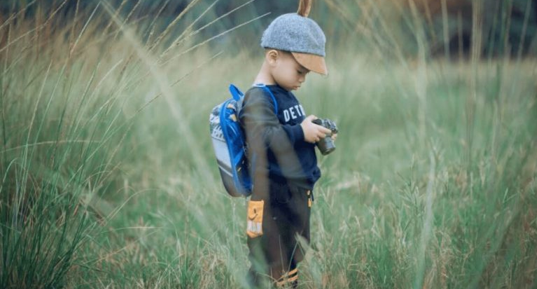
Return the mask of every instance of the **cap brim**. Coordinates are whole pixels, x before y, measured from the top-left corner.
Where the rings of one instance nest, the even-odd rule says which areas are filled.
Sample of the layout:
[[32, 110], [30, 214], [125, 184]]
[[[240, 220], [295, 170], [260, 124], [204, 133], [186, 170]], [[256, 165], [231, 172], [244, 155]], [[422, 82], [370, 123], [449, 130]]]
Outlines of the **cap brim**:
[[292, 54], [297, 62], [309, 70], [323, 75], [327, 75], [328, 73], [324, 57], [318, 55], [303, 53], [292, 52]]

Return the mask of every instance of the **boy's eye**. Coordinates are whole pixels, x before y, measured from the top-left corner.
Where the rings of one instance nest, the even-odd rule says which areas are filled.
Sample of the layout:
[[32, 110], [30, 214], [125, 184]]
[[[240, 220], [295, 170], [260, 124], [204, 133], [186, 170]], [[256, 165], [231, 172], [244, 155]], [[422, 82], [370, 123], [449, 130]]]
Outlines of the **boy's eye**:
[[297, 73], [301, 75], [302, 73], [303, 75], [303, 72], [299, 70], [297, 70]]

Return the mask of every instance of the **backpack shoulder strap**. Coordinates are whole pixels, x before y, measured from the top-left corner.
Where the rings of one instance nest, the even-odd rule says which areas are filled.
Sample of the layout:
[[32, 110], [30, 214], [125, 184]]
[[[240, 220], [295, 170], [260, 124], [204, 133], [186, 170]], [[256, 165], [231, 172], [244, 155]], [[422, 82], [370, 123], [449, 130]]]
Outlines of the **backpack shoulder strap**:
[[271, 97], [274, 104], [274, 112], [277, 116], [278, 112], [278, 104], [275, 97], [271, 91], [265, 84], [257, 83], [252, 86], [254, 87], [258, 87], [264, 89]]
[[244, 95], [244, 93], [239, 90], [235, 85], [231, 84], [229, 86], [229, 90], [232, 96], [235, 101], [239, 101]]
[[[244, 95], [244, 93], [234, 85], [230, 83], [229, 87], [229, 91], [235, 101], [236, 101], [239, 108], [242, 107], [242, 102]], [[274, 112], [277, 116], [278, 110], [278, 104], [275, 97], [271, 91], [266, 85], [262, 84], [254, 84], [253, 87], [257, 87], [262, 89], [266, 91], [270, 96], [274, 104]]]

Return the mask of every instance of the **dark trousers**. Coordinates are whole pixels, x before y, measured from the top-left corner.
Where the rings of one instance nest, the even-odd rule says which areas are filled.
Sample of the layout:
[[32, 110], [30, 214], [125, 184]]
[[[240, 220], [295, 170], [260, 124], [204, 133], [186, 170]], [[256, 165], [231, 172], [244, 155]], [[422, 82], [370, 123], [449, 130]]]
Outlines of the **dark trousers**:
[[[299, 262], [303, 260], [305, 252], [301, 244], [310, 244], [310, 211], [312, 200], [311, 190], [290, 186], [286, 184], [270, 183], [269, 188], [269, 194], [253, 194], [249, 204], [248, 229], [253, 228], [254, 234], [249, 230], [247, 243], [250, 251], [249, 258], [252, 264], [248, 274], [249, 283], [255, 288], [264, 288], [268, 285], [275, 285], [279, 287], [295, 287], [298, 282], [298, 273], [297, 266]], [[259, 213], [260, 201], [263, 201], [261, 232], [255, 224], [250, 222]], [[252, 205], [256, 206], [256, 202], [258, 207], [252, 209]]]

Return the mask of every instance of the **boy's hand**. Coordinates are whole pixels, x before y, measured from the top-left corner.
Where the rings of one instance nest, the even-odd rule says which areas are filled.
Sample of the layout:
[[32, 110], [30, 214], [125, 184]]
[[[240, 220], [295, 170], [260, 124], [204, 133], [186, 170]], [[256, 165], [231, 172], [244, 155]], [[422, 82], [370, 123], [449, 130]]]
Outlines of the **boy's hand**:
[[310, 143], [315, 143], [326, 136], [326, 135], [331, 133], [332, 132], [328, 129], [322, 126], [312, 123], [312, 120], [317, 119], [317, 117], [313, 115], [311, 115], [304, 119], [300, 125], [301, 125], [304, 135], [305, 140]]

